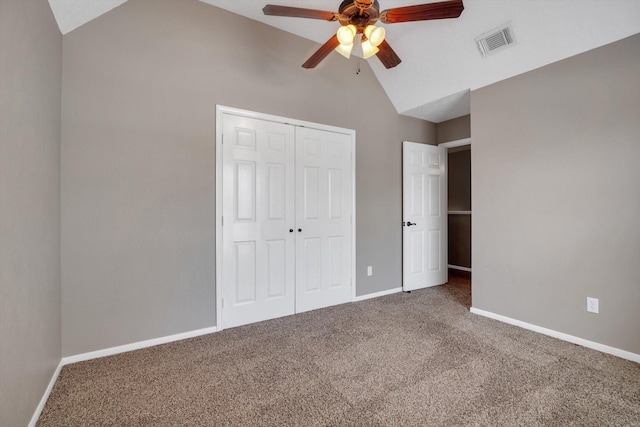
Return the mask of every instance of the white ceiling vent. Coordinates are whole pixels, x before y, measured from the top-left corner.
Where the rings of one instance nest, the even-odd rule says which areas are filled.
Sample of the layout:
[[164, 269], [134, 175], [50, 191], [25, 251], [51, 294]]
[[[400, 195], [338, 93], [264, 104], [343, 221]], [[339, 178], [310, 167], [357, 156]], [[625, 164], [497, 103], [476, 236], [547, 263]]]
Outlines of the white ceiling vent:
[[482, 57], [485, 57], [496, 52], [504, 49], [515, 43], [515, 39], [509, 22], [499, 28], [492, 30], [481, 35], [475, 39], [477, 45]]

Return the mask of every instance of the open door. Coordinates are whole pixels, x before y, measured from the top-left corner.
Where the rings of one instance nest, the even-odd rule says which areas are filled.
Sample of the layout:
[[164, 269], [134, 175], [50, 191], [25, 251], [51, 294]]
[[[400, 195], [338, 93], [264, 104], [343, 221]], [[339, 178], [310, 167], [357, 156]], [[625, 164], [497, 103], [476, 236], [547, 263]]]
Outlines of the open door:
[[403, 146], [403, 290], [408, 291], [446, 283], [448, 277], [447, 260], [447, 201], [446, 148], [404, 141]]

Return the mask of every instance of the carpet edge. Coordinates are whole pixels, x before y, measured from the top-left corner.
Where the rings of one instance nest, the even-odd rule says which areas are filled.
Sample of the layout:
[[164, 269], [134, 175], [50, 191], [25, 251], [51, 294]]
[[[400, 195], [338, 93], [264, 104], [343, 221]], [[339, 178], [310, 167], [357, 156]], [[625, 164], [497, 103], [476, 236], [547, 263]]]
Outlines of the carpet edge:
[[498, 314], [473, 307], [469, 311], [474, 314], [489, 318], [526, 329], [535, 332], [585, 347], [628, 360], [633, 362], [640, 363], [640, 354], [636, 354], [629, 351], [588, 340], [568, 334], [539, 326]]

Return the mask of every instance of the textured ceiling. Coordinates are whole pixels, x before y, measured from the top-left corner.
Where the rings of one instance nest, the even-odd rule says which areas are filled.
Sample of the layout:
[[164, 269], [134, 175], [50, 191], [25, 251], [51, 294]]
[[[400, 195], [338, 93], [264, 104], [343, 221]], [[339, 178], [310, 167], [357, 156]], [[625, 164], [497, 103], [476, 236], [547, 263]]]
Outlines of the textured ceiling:
[[[379, 81], [399, 113], [436, 122], [457, 117], [469, 113], [470, 91], [615, 41], [640, 32], [640, 0], [464, 0], [465, 9], [460, 18], [454, 19], [385, 25], [387, 40], [402, 59], [402, 63], [395, 68], [386, 70], [375, 57], [368, 60]], [[333, 35], [338, 27], [339, 23], [307, 19], [264, 16], [261, 10], [266, 3], [336, 11], [341, 0], [199, 0], [321, 43]], [[63, 34], [112, 9], [127, 0], [48, 0]], [[477, 36], [509, 22], [513, 30], [517, 44], [482, 59], [474, 41]], [[379, 0], [383, 9], [431, 2], [427, 0]], [[308, 52], [300, 52], [300, 63], [305, 62]]]
[[61, 32], [65, 34], [71, 31], [89, 21], [107, 12], [128, 0], [49, 0], [50, 6], [53, 12]]

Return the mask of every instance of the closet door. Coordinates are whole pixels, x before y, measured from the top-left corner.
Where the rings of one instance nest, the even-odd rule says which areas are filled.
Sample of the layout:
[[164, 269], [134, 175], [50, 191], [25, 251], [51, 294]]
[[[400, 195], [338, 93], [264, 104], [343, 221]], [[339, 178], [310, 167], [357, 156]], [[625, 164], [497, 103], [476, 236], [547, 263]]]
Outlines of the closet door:
[[352, 139], [349, 135], [300, 127], [296, 131], [296, 309], [296, 313], [351, 301], [352, 287], [352, 214], [353, 196]]
[[225, 328], [293, 314], [294, 310], [295, 251], [294, 208], [294, 127], [279, 123], [226, 114], [223, 117], [223, 209], [222, 242], [223, 246], [222, 263], [222, 321]]

